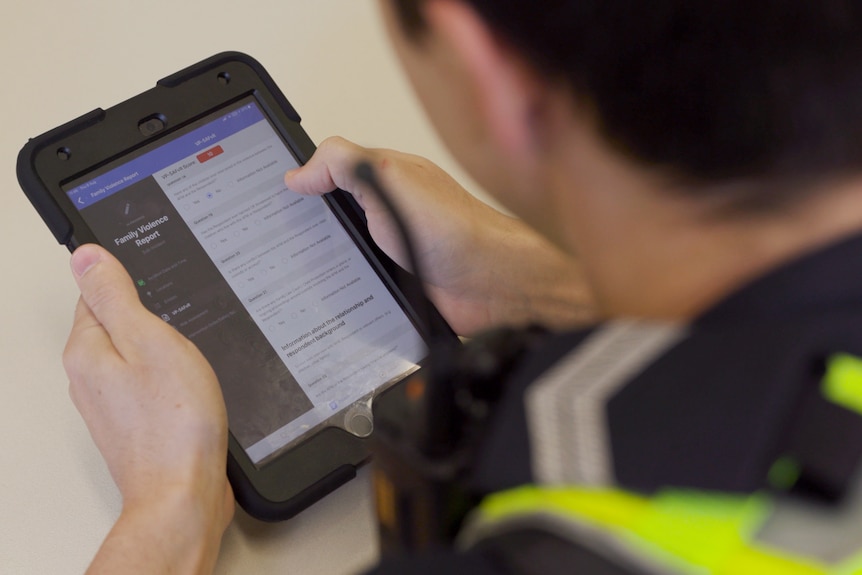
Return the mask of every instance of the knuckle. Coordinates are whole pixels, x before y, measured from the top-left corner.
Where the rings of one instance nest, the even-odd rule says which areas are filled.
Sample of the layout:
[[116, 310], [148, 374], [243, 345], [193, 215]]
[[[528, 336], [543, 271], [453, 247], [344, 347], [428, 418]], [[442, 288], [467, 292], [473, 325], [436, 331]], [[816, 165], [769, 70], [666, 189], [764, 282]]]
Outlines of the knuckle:
[[345, 140], [339, 136], [331, 136], [322, 141], [318, 147], [318, 152], [325, 156], [330, 154], [339, 149], [343, 147]]
[[326, 138], [321, 145], [321, 147], [330, 148], [335, 148], [335, 149], [347, 147], [350, 143], [345, 138], [335, 135], [337, 136], [331, 136]]
[[331, 136], [324, 140], [319, 147], [323, 152], [323, 157], [335, 160], [348, 161], [359, 155], [368, 153], [368, 150], [340, 136]]
[[68, 394], [73, 404], [80, 412], [84, 403], [83, 398], [85, 394], [85, 379], [83, 376], [83, 371], [80, 359], [80, 355], [73, 353], [64, 353], [64, 367], [68, 377]]
[[63, 353], [63, 371], [64, 369], [69, 380], [69, 387], [73, 386], [78, 379], [79, 372], [78, 365], [78, 358], [67, 351]]
[[74, 341], [70, 339], [67, 343], [63, 351], [62, 358], [62, 363], [65, 371], [70, 380], [74, 381], [78, 379], [81, 372], [81, 354], [78, 347]]
[[71, 400], [74, 406], [81, 412], [83, 402], [82, 402], [80, 386], [75, 380], [70, 379], [68, 387], [68, 393]]

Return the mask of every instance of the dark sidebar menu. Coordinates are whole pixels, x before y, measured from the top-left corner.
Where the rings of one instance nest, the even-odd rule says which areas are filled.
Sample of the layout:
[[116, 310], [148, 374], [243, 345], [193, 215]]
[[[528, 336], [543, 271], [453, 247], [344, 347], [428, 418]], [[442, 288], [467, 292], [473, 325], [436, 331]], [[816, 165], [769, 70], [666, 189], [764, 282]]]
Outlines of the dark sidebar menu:
[[82, 210], [82, 214], [101, 243], [123, 262], [135, 283], [144, 306], [190, 339], [203, 353], [217, 374], [225, 397], [231, 431], [242, 446], [246, 449], [312, 408], [312, 403], [245, 309], [152, 176], [147, 178]]

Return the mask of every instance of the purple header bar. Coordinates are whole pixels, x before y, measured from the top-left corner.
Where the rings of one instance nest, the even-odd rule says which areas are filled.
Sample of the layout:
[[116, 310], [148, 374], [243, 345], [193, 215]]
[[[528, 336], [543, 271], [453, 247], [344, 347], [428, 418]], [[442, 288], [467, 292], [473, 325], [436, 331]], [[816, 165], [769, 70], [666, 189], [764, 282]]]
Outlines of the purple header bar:
[[196, 156], [228, 137], [264, 120], [264, 116], [256, 104], [249, 103], [220, 117], [130, 161], [68, 191], [67, 195], [79, 211], [128, 187], [137, 183], [170, 166], [187, 158]]

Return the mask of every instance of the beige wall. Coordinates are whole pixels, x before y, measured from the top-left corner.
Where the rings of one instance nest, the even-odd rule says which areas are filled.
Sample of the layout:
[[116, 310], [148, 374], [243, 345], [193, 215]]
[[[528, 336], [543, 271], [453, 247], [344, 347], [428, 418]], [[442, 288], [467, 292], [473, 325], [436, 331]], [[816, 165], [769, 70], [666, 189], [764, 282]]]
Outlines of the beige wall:
[[[242, 50], [262, 61], [301, 114], [305, 128], [316, 141], [337, 133], [367, 145], [393, 147], [426, 155], [450, 170], [456, 169], [431, 132], [401, 76], [382, 34], [374, 0], [186, 0], [134, 2], [123, 0], [4, 0], [0, 9], [0, 156], [3, 160], [0, 218], [0, 243], [3, 249], [0, 289], [0, 518], [0, 573], [81, 573], [119, 511], [119, 498], [101, 459], [69, 400], [60, 358], [77, 294], [67, 271], [67, 252], [57, 245], [21, 192], [14, 175], [15, 157], [27, 139], [99, 106], [106, 108], [152, 86], [157, 79], [222, 50]], [[269, 527], [240, 516], [228, 532], [218, 573], [349, 573], [375, 559], [366, 471], [360, 478], [289, 523]]]

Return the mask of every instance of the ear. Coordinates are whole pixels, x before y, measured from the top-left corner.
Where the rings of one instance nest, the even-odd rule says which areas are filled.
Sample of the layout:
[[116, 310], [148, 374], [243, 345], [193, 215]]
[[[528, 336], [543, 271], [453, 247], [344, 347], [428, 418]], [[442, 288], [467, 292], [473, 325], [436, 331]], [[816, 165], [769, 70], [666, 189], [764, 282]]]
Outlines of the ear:
[[534, 123], [536, 108], [540, 102], [543, 84], [542, 80], [524, 58], [495, 33], [472, 7], [459, 0], [427, 0], [424, 4], [425, 18], [437, 34], [447, 42], [465, 70], [465, 75], [473, 84], [472, 88], [478, 100], [477, 104], [490, 134], [505, 155], [514, 161], [522, 161], [537, 149], [537, 135]]

